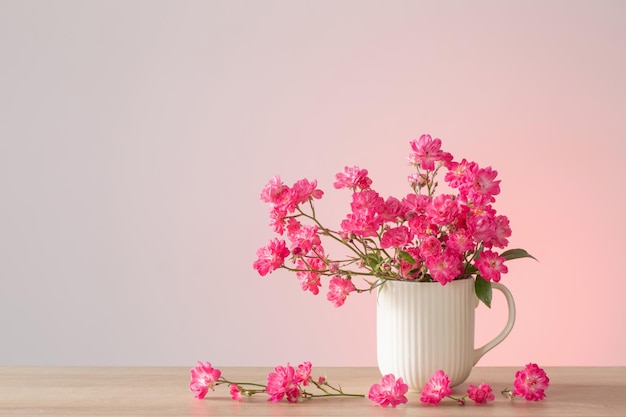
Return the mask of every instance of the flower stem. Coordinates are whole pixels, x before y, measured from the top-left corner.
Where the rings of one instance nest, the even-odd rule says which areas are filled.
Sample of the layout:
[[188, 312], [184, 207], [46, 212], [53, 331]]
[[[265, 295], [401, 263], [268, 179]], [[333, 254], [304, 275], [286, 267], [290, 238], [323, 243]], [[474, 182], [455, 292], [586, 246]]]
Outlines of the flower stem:
[[[348, 397], [354, 397], [363, 398], [366, 396], [363, 394], [355, 394], [345, 393], [340, 386], [336, 388], [325, 381], [320, 383], [313, 380], [309, 381], [318, 389], [325, 394], [313, 394], [308, 392], [304, 390], [302, 393], [303, 397], [308, 398], [334, 397], [339, 397], [343, 396]], [[328, 388], [334, 392], [330, 392], [325, 388]]]
[[461, 406], [465, 405], [465, 398], [469, 397], [468, 396], [467, 393], [465, 396], [459, 397], [447, 396], [447, 398], [449, 398], [455, 401]]
[[363, 398], [366, 396], [363, 394], [358, 394], [342, 393], [338, 393], [316, 394], [312, 394], [305, 391], [304, 393], [303, 391], [303, 397], [308, 398], [313, 398], [334, 397], [354, 397]]
[[220, 383], [224, 383], [229, 385], [248, 386], [260, 387], [263, 388], [262, 392], [264, 392], [266, 387], [266, 385], [257, 383], [245, 382], [236, 382], [230, 381], [222, 377], [220, 377], [217, 382]]
[[508, 399], [512, 401], [515, 396], [515, 394], [508, 388], [506, 388], [501, 391], [501, 394]]

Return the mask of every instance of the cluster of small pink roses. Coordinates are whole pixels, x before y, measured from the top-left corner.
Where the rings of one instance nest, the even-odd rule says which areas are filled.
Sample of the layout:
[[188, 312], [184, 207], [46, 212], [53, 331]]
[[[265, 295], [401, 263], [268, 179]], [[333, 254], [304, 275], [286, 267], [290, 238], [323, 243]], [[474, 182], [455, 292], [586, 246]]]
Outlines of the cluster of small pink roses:
[[[209, 389], [214, 390], [215, 386], [225, 384], [229, 386], [232, 400], [241, 401], [244, 396], [249, 397], [255, 394], [265, 393], [269, 396], [268, 401], [278, 402], [284, 399], [291, 403], [310, 398], [343, 396], [350, 397], [365, 397], [361, 394], [352, 394], [346, 393], [339, 387], [335, 387], [329, 384], [325, 377], [321, 376], [315, 379], [311, 376], [312, 366], [310, 362], [304, 362], [296, 368], [290, 365], [275, 367], [274, 371], [268, 374], [267, 384], [263, 384], [247, 382], [236, 382], [225, 379], [220, 370], [215, 368], [208, 362], [198, 362], [198, 366], [191, 369], [191, 375], [190, 390], [195, 393], [195, 397], [201, 399], [205, 397]], [[321, 392], [317, 395], [306, 390], [308, 386], [313, 386]]]
[[[255, 394], [264, 393], [269, 396], [268, 401], [278, 402], [284, 399], [291, 403], [306, 399], [320, 397], [364, 397], [364, 395], [345, 393], [341, 388], [330, 385], [324, 376], [315, 379], [311, 376], [312, 366], [310, 362], [305, 362], [296, 368], [290, 365], [277, 367], [267, 376], [267, 384], [229, 381], [222, 376], [220, 370], [215, 368], [208, 362], [198, 362], [198, 366], [191, 369], [190, 390], [195, 393], [195, 397], [201, 399], [205, 397], [209, 390], [220, 384], [227, 384], [230, 389], [231, 399], [241, 402], [244, 396], [249, 397]], [[478, 404], [483, 404], [495, 399], [491, 386], [485, 383], [477, 386], [470, 384], [466, 395], [457, 398], [452, 396], [453, 392], [450, 386], [450, 378], [440, 369], [430, 379], [421, 392], [420, 401], [435, 406], [447, 397], [458, 402], [459, 405], [464, 405], [466, 397]], [[545, 399], [545, 391], [549, 385], [549, 379], [544, 370], [534, 363], [529, 363], [522, 369], [516, 372], [513, 391], [506, 389], [501, 392], [510, 399], [519, 396], [529, 401], [536, 401]], [[382, 377], [380, 383], [372, 385], [368, 393], [368, 399], [383, 407], [400, 405], [408, 402], [407, 396], [408, 386], [402, 379], [390, 374]], [[315, 386], [322, 394], [314, 394], [308, 391], [306, 386]]]
[[[441, 369], [433, 375], [425, 386], [421, 394], [420, 400], [425, 403], [436, 405], [440, 403], [443, 399], [447, 397], [457, 401], [460, 405], [464, 405], [467, 397], [479, 405], [495, 399], [491, 386], [485, 383], [483, 383], [477, 386], [470, 384], [466, 395], [458, 398], [452, 397], [453, 392], [450, 387], [450, 379]], [[544, 370], [534, 363], [529, 363], [522, 369], [515, 373], [514, 390], [504, 389], [501, 393], [512, 399], [517, 396], [523, 397], [528, 401], [536, 401], [545, 399], [545, 391], [549, 385], [549, 379]]]
[[[289, 187], [277, 176], [271, 179], [262, 190], [260, 198], [270, 204], [270, 224], [275, 232], [289, 240], [289, 247], [284, 239], [275, 238], [258, 250], [254, 267], [262, 277], [280, 267], [295, 272], [302, 289], [317, 295], [320, 290], [322, 276], [331, 276], [327, 298], [334, 306], [341, 307], [350, 293], [369, 291], [388, 279], [401, 280], [436, 281], [444, 285], [453, 280], [475, 276], [485, 294], [476, 293], [480, 299], [489, 305], [490, 283], [499, 281], [502, 274], [508, 272], [505, 260], [532, 256], [520, 249], [497, 252], [507, 246], [511, 233], [508, 217], [497, 214], [492, 205], [500, 191], [500, 181], [496, 180], [497, 172], [490, 167], [483, 168], [468, 160], [454, 161], [452, 155], [441, 150], [441, 140], [424, 135], [410, 142], [412, 152], [408, 159], [417, 171], [408, 177], [413, 191], [400, 200], [392, 196], [385, 199], [374, 190], [367, 170], [356, 167], [345, 167], [344, 172], [336, 174], [335, 188], [352, 190], [351, 209], [337, 231], [324, 227], [316, 217], [313, 201], [322, 198], [324, 192], [317, 188], [317, 181], [302, 179]], [[346, 246], [351, 254], [340, 261], [329, 259], [320, 236], [326, 236]], [[457, 194], [434, 194], [438, 184], [436, 178], [441, 168], [446, 169], [445, 180], [451, 189], [459, 190]], [[367, 288], [357, 288], [352, 279], [356, 276], [372, 276], [376, 278]], [[285, 260], [291, 255], [292, 266], [287, 266]], [[302, 219], [308, 220], [309, 224], [303, 224]]]

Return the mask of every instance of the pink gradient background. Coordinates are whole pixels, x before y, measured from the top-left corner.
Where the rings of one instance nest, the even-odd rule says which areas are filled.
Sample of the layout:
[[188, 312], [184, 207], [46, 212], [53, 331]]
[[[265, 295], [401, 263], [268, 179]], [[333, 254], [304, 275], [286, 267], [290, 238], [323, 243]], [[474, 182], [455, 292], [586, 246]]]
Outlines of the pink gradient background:
[[[272, 175], [280, 174], [289, 183], [303, 177], [317, 178], [326, 195], [317, 208], [328, 225], [338, 224], [347, 211], [349, 195], [332, 189], [334, 174], [348, 164], [368, 168], [378, 191], [385, 196], [406, 194], [408, 141], [424, 132], [443, 138], [445, 150], [498, 170], [503, 189], [495, 207], [512, 221], [511, 247], [524, 247], [541, 261], [515, 260], [503, 282], [514, 293], [519, 317], [510, 337], [481, 360], [480, 365], [626, 365], [626, 275], [623, 264], [626, 232], [623, 183], [626, 158], [626, 3], [618, 1], [431, 2], [313, 1], [129, 1], [0, 1], [0, 283], [0, 365], [191, 365], [206, 359], [218, 366], [251, 365], [266, 366], [308, 360], [319, 366], [375, 366], [375, 296], [351, 297], [342, 309], [334, 309], [324, 298], [301, 292], [294, 276], [281, 271], [260, 279], [251, 267], [256, 249], [272, 237], [258, 192]], [[492, 310], [478, 310], [477, 344], [485, 342], [505, 324], [505, 299], [496, 296]]]

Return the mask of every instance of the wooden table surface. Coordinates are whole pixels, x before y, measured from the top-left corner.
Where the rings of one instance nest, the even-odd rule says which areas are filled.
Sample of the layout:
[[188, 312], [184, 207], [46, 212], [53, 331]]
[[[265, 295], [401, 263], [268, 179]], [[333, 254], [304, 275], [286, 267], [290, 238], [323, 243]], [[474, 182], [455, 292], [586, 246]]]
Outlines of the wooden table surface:
[[[626, 416], [626, 367], [544, 367], [551, 381], [545, 401], [529, 402], [519, 397], [510, 402], [499, 393], [505, 387], [511, 388], [516, 368], [500, 367], [476, 367], [466, 383], [455, 389], [455, 393], [463, 394], [469, 383], [489, 383], [497, 393], [495, 401], [485, 405], [477, 405], [470, 401], [462, 407], [447, 398], [438, 407], [420, 403], [418, 393], [408, 393], [409, 402], [394, 409], [377, 406], [368, 399], [354, 398], [317, 398], [294, 404], [268, 402], [264, 393], [240, 402], [232, 401], [226, 385], [219, 386], [202, 400], [195, 399], [189, 389], [189, 368], [167, 367], [0, 367], [0, 416], [225, 416], [408, 416], [584, 416]], [[313, 368], [313, 376], [326, 375], [330, 383], [341, 384], [345, 392], [366, 394], [371, 385], [379, 381], [380, 375], [376, 368]], [[271, 368], [221, 368], [223, 376], [231, 380], [264, 383]]]

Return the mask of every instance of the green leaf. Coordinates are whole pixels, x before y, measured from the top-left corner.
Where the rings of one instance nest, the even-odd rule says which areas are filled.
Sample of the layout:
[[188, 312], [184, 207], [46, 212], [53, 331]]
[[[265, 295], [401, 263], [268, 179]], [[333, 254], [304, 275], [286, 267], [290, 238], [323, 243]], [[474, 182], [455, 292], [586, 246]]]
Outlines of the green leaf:
[[398, 253], [399, 258], [410, 264], [415, 264], [416, 262], [415, 260], [408, 252], [400, 250]]
[[413, 268], [407, 272], [405, 276], [409, 277], [413, 277], [413, 275], [418, 274], [420, 272], [421, 268], [417, 267], [419, 268]]
[[371, 253], [366, 256], [365, 260], [367, 265], [372, 271], [376, 271], [379, 267], [383, 260], [381, 256], [375, 253]]
[[469, 263], [466, 263], [464, 270], [464, 275], [472, 275], [478, 272], [478, 269], [473, 265]]
[[479, 275], [475, 279], [475, 291], [476, 295], [487, 307], [491, 308], [492, 294], [492, 286], [491, 282], [486, 280]]
[[512, 249], [505, 251], [500, 255], [506, 259], [504, 260], [509, 260], [523, 258], [531, 258], [537, 261], [538, 261], [536, 258], [523, 249]]

